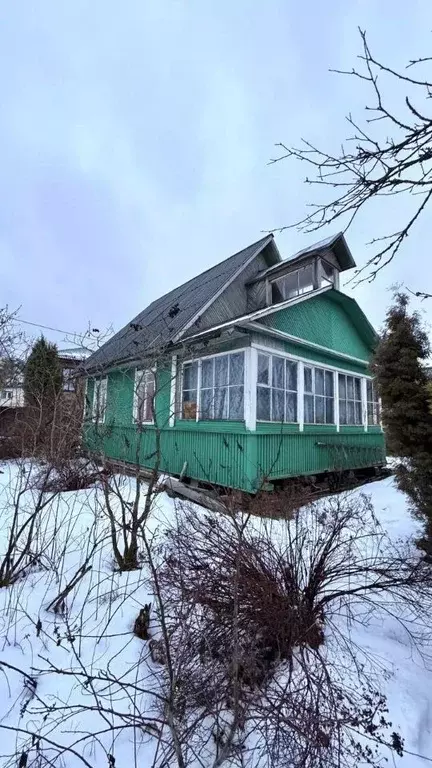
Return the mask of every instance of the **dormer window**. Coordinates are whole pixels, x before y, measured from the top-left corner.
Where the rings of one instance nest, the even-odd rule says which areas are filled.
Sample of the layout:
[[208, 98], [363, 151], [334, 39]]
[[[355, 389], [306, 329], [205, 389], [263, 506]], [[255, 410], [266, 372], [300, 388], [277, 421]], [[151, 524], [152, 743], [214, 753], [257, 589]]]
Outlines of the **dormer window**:
[[310, 263], [304, 267], [287, 273], [271, 282], [271, 295], [272, 303], [278, 303], [314, 290], [314, 273], [313, 264]]
[[322, 288], [331, 285], [337, 286], [337, 271], [335, 267], [324, 259], [319, 259], [319, 287]]
[[268, 285], [267, 301], [273, 304], [280, 303], [311, 292], [320, 289], [333, 286], [338, 289], [339, 269], [327, 259], [316, 257], [312, 257], [302, 266], [295, 269], [289, 268], [288, 264], [285, 268], [287, 271], [281, 275], [281, 268], [277, 269], [280, 275], [269, 280]]

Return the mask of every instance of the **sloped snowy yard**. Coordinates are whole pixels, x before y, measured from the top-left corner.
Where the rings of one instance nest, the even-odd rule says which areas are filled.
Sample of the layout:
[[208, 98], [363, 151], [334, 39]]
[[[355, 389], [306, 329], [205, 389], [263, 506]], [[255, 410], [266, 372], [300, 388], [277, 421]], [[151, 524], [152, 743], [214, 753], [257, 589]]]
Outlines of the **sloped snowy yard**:
[[[153, 599], [148, 567], [122, 574], [115, 571], [102, 490], [94, 489], [57, 494], [43, 512], [41, 524], [35, 534], [42, 555], [25, 576], [12, 585], [0, 589], [0, 766], [16, 766], [21, 755], [20, 768], [33, 765], [98, 766], [151, 766], [158, 755], [161, 715], [156, 705], [161, 669], [150, 657], [148, 643], [133, 635], [134, 623], [141, 608]], [[432, 668], [418, 654], [410, 637], [393, 616], [384, 611], [364, 624], [355, 623], [348, 629], [361, 654], [374, 660], [378, 689], [388, 697], [389, 719], [405, 740], [406, 754], [402, 759], [383, 750], [390, 762], [415, 768], [427, 764], [420, 754], [432, 760]], [[380, 523], [394, 541], [416, 537], [419, 529], [406, 509], [405, 499], [395, 488], [390, 479], [369, 484], [366, 489]], [[13, 516], [22, 468], [12, 462], [0, 466], [0, 553], [5, 551], [8, 515]], [[176, 503], [164, 494], [157, 494], [148, 525], [155, 551], [176, 514]], [[66, 598], [66, 612], [57, 614], [46, 608], [83, 564], [87, 565], [87, 557], [92, 566]], [[282, 522], [254, 519], [254, 525], [280, 537]], [[31, 508], [35, 491], [27, 490], [20, 499], [21, 509]], [[123, 492], [132, 496], [132, 480], [124, 479]], [[341, 617], [341, 632], [347, 630]]]

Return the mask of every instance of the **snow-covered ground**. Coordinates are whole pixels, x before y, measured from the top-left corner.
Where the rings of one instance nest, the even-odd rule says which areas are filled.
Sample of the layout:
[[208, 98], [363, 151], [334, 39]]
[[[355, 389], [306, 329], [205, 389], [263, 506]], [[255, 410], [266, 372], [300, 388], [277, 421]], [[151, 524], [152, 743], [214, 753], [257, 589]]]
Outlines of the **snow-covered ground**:
[[[158, 713], [152, 704], [161, 669], [149, 657], [148, 645], [133, 634], [133, 626], [140, 609], [151, 600], [151, 582], [146, 568], [122, 574], [115, 572], [102, 490], [96, 488], [56, 495], [43, 512], [42, 521], [35, 535], [42, 545], [42, 559], [12, 586], [0, 588], [0, 767], [17, 765], [17, 755], [28, 752], [27, 765], [49, 765], [38, 758], [38, 749], [46, 760], [58, 759], [59, 745], [74, 748], [62, 756], [64, 766], [93, 766], [151, 766], [158, 746]], [[365, 625], [353, 626], [353, 640], [375, 660], [382, 673], [379, 685], [388, 700], [390, 720], [404, 738], [407, 754], [402, 758], [386, 754], [393, 764], [416, 768], [427, 764], [422, 756], [432, 759], [432, 669], [420, 658], [409, 637], [396, 620], [384, 614]], [[390, 479], [369, 484], [366, 489], [380, 523], [394, 541], [415, 538], [420, 529], [407, 510], [406, 500]], [[0, 466], [0, 553], [4, 553], [8, 528], [23, 478], [21, 467], [11, 462]], [[175, 502], [164, 494], [157, 495], [148, 525], [156, 543], [175, 517]], [[93, 549], [92, 566], [67, 598], [67, 611], [61, 616], [46, 608], [82, 565]], [[35, 492], [28, 489], [20, 499], [21, 510], [31, 510]], [[142, 729], [125, 728], [133, 714], [143, 719]], [[281, 524], [255, 521], [256, 526], [270, 525], [277, 536]], [[124, 494], [133, 493], [132, 481], [124, 478]], [[30, 739], [29, 734], [43, 734], [43, 740]], [[128, 697], [117, 681], [128, 684]]]

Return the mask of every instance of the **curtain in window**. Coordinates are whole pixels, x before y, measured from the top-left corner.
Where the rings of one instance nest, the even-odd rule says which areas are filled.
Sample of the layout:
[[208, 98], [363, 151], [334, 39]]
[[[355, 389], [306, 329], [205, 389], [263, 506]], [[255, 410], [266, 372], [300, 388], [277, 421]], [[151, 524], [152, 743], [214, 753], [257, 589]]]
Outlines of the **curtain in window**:
[[332, 372], [324, 369], [304, 366], [304, 423], [326, 424], [330, 424], [334, 423], [334, 377]]
[[366, 388], [367, 390], [367, 413], [368, 425], [380, 425], [380, 407], [378, 394], [375, 383], [371, 380], [367, 380]]
[[153, 422], [154, 418], [153, 408], [155, 391], [155, 378], [154, 373], [150, 370], [137, 370], [135, 376], [134, 403], [134, 420], [139, 424], [147, 422]]
[[201, 366], [201, 378], [199, 390], [199, 420], [244, 420], [244, 352], [232, 352], [224, 355], [220, 355], [185, 364], [183, 368], [183, 418], [196, 419], [198, 396], [198, 366]]
[[258, 353], [257, 398], [257, 419], [263, 421], [286, 422], [297, 422], [297, 363], [277, 356]]
[[92, 415], [92, 419], [94, 422], [103, 423], [105, 419], [107, 398], [107, 377], [102, 379], [96, 379], [94, 385], [93, 400]]
[[198, 378], [198, 361], [183, 365], [182, 408], [182, 415], [184, 419], [190, 419], [195, 420], [197, 413]]
[[339, 374], [339, 416], [340, 424], [345, 425], [362, 425], [362, 409], [361, 382], [360, 378], [343, 374]]

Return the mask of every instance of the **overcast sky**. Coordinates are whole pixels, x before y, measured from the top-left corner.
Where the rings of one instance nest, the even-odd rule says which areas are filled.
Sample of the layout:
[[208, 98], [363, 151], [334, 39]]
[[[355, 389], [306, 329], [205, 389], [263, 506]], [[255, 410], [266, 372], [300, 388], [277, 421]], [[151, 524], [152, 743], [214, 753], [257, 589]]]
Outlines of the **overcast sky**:
[[[277, 141], [295, 144], [303, 137], [332, 148], [348, 135], [344, 117], [349, 112], [360, 117], [368, 95], [361, 83], [328, 72], [329, 67], [351, 68], [360, 49], [358, 25], [368, 30], [371, 47], [382, 59], [398, 68], [414, 57], [431, 55], [432, 0], [414, 0], [402, 6], [391, 0], [345, 0], [292, 2], [288, 0], [122, 0], [40, 0], [0, 2], [0, 306], [19, 307], [23, 319], [74, 332], [91, 325], [121, 327], [155, 298], [262, 236], [261, 232], [295, 221], [313, 199], [312, 190], [301, 182], [306, 169], [290, 162], [267, 166]], [[393, 264], [371, 286], [362, 286], [352, 293], [378, 328], [390, 298], [389, 287], [398, 281], [432, 293], [431, 210], [423, 218]], [[366, 241], [397, 228], [402, 210], [391, 201], [367, 211], [347, 236], [354, 258], [361, 266], [368, 254]], [[326, 229], [315, 238], [289, 230], [275, 237], [283, 258], [333, 231]], [[393, 90], [389, 97], [402, 104], [404, 91]], [[423, 303], [428, 319], [432, 318], [432, 304]], [[63, 335], [47, 332], [48, 337], [61, 343]]]

